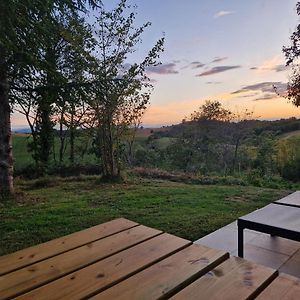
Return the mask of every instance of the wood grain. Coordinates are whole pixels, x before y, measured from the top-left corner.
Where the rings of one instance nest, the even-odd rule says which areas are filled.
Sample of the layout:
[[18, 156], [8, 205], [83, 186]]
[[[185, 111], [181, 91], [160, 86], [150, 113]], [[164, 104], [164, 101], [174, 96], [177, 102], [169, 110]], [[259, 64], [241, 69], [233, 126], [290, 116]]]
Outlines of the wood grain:
[[162, 299], [168, 297], [189, 284], [196, 279], [228, 258], [228, 253], [198, 245], [192, 245], [157, 263], [143, 271], [112, 287], [96, 295], [92, 299], [128, 299], [132, 300], [137, 299], [141, 299], [145, 300], [150, 299]]
[[0, 282], [0, 299], [7, 299], [25, 292], [46, 283], [61, 277], [69, 273], [84, 267], [99, 260], [125, 249], [150, 238], [162, 233], [161, 231], [140, 225], [127, 230], [93, 242], [75, 249], [37, 263], [13, 272], [7, 274], [1, 277]]
[[78, 232], [41, 244], [28, 248], [0, 257], [0, 275], [2, 275], [29, 265], [47, 258], [51, 257], [78, 247], [91, 242], [130, 228], [139, 224], [122, 218], [120, 218]]
[[256, 298], [259, 300], [298, 300], [300, 299], [300, 279], [295, 277], [284, 274], [280, 274], [266, 289], [262, 291], [262, 293]]
[[252, 299], [274, 279], [277, 275], [277, 271], [236, 257], [232, 257], [184, 289], [172, 298], [172, 300], [180, 300], [187, 299], [191, 300], [198, 299], [231, 300], [248, 299]]
[[88, 297], [116, 283], [156, 262], [189, 245], [192, 242], [167, 234], [163, 234], [135, 246], [87, 267], [46, 285], [32, 291], [17, 298], [19, 300], [40, 299], [38, 300], [71, 299], [75, 300]]

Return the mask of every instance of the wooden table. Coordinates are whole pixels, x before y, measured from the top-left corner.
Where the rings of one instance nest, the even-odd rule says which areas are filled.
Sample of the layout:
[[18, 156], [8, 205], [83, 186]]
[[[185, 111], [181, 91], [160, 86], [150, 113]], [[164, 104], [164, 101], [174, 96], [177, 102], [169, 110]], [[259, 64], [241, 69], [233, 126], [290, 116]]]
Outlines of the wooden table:
[[238, 256], [243, 258], [243, 231], [245, 228], [269, 234], [273, 236], [277, 236], [297, 241], [300, 241], [300, 208], [283, 205], [274, 204], [270, 204], [249, 214], [239, 218], [237, 222], [238, 228]]
[[[276, 283], [277, 271], [269, 268], [252, 263], [240, 258], [230, 257], [226, 252], [193, 244], [189, 241], [161, 231], [147, 227], [125, 219], [118, 219], [42, 244], [0, 257], [0, 299], [36, 299], [40, 300], [65, 299], [139, 299], [143, 300], [152, 299], [250, 299], [272, 287], [270, 293], [274, 292], [282, 282]], [[290, 283], [289, 291], [293, 290]]]

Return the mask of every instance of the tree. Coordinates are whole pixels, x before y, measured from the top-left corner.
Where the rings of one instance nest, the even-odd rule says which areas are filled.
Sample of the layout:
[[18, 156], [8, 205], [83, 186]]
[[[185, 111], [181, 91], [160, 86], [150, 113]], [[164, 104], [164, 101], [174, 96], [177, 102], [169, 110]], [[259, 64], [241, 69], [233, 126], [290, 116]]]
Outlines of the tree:
[[229, 121], [233, 119], [234, 115], [230, 110], [223, 108], [221, 102], [217, 101], [206, 100], [204, 104], [200, 106], [198, 111], [194, 111], [190, 116], [190, 120], [195, 121], [207, 120], [210, 121], [214, 120], [215, 121]]
[[[286, 65], [292, 67], [292, 72], [287, 88], [287, 93], [286, 97], [296, 106], [300, 106], [300, 73], [298, 60], [300, 56], [300, 24], [298, 24], [295, 30], [290, 37], [291, 45], [287, 47], [283, 47], [283, 52], [286, 58]], [[299, 17], [300, 15], [300, 1], [296, 5], [296, 10]]]
[[124, 144], [123, 137], [127, 130], [136, 120], [142, 116], [146, 109], [149, 102], [152, 86], [146, 72], [148, 67], [156, 65], [160, 54], [163, 50], [164, 38], [159, 39], [155, 45], [141, 63], [129, 63], [127, 59], [129, 55], [136, 51], [136, 46], [141, 40], [141, 36], [145, 29], [150, 26], [149, 22], [137, 28], [134, 28], [135, 12], [126, 13], [131, 9], [126, 0], [121, 0], [118, 4], [115, 9], [110, 12], [102, 10], [95, 26], [98, 52], [94, 69], [92, 73], [92, 79], [94, 83], [93, 90], [94, 96], [90, 97], [89, 104], [93, 111], [93, 115], [96, 125], [98, 143], [103, 169], [103, 180], [119, 180], [121, 177], [121, 155], [124, 148]]
[[10, 115], [14, 104], [10, 96], [12, 87], [15, 81], [35, 71], [40, 62], [40, 46], [41, 42], [47, 40], [48, 33], [47, 22], [44, 22], [46, 16], [54, 17], [56, 11], [63, 13], [67, 8], [74, 12], [81, 10], [85, 11], [85, 3], [89, 3], [92, 8], [97, 7], [99, 3], [97, 0], [55, 0], [51, 1], [37, 0], [12, 0], [10, 1], [0, 1], [0, 193], [13, 193], [13, 168]]

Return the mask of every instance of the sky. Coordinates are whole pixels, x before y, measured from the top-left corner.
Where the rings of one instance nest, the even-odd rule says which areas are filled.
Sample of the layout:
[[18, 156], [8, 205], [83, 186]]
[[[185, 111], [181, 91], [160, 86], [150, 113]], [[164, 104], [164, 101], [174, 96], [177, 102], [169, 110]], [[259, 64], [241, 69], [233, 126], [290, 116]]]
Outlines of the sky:
[[[160, 37], [165, 36], [165, 50], [160, 59], [163, 64], [148, 71], [150, 77], [154, 83], [154, 89], [150, 101], [150, 105], [143, 119], [144, 126], [149, 127], [176, 124], [196, 110], [207, 100], [218, 100], [227, 108], [235, 112], [241, 112], [246, 109], [253, 110], [255, 118], [264, 119], [276, 119], [292, 117], [300, 118], [300, 110], [275, 93], [273, 86], [276, 86], [279, 94], [283, 94], [291, 71], [286, 68], [282, 47], [290, 45], [290, 35], [295, 29], [299, 21], [295, 8], [297, 0], [153, 0], [127, 0], [131, 4], [137, 6], [136, 26], [149, 21], [153, 24], [142, 34], [143, 42], [138, 47], [133, 59], [139, 62]], [[25, 125], [26, 121], [18, 115], [14, 113], [12, 123], [14, 127]], [[113, 0], [103, 0], [104, 6], [110, 9], [119, 1]]]

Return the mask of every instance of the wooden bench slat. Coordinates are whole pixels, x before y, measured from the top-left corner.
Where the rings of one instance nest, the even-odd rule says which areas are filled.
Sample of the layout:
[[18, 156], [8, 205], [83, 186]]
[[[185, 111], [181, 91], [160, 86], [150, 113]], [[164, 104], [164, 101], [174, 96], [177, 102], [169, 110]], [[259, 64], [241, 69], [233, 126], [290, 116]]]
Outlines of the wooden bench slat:
[[299, 300], [300, 296], [300, 279], [286, 274], [280, 274], [267, 288], [263, 290], [261, 294], [256, 298], [259, 300], [270, 300], [268, 299], [275, 300]]
[[61, 277], [97, 261], [134, 245], [162, 233], [161, 231], [140, 225], [100, 240], [95, 241], [75, 249], [31, 265], [29, 266], [7, 274], [3, 276], [0, 281], [0, 298], [8, 298], [25, 292], [46, 283]]
[[121, 252], [73, 273], [34, 290], [17, 298], [18, 300], [35, 299], [43, 300], [68, 299], [76, 300], [92, 295], [114, 284], [154, 263], [191, 244], [191, 242], [168, 234], [163, 234]]
[[145, 300], [150, 299], [161, 299], [161, 297], [167, 297], [181, 289], [197, 278], [204, 274], [228, 258], [228, 253], [220, 250], [211, 249], [200, 245], [192, 245], [155, 264], [143, 271], [98, 294], [90, 299], [132, 299], [130, 300], [141, 299]]
[[224, 300], [252, 299], [274, 279], [277, 275], [277, 271], [236, 257], [232, 257], [212, 270], [171, 298], [174, 300], [189, 299], [189, 300], [198, 299], [212, 299], [216, 300], [220, 299]]
[[42, 260], [76, 248], [88, 243], [122, 231], [138, 225], [137, 223], [121, 218], [120, 218], [78, 232], [41, 244], [28, 248], [0, 257], [0, 275], [2, 275], [29, 265]]

